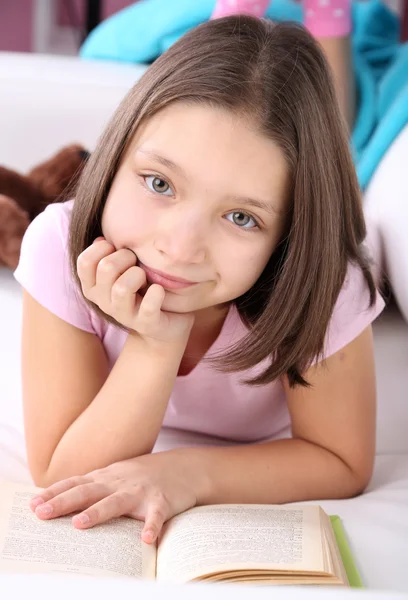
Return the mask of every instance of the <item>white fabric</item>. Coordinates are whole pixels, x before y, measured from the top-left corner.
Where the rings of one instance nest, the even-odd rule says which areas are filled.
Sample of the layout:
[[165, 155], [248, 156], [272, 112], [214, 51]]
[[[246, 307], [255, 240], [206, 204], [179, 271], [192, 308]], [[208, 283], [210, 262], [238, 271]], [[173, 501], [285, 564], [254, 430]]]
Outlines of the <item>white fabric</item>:
[[407, 124], [385, 155], [378, 167], [366, 191], [364, 201], [365, 213], [371, 228], [371, 235], [380, 268], [388, 278], [402, 313], [408, 323], [408, 178], [407, 174], [408, 160], [408, 126]]
[[274, 600], [404, 600], [408, 597], [404, 594], [385, 592], [373, 592], [369, 590], [351, 590], [343, 588], [334, 589], [324, 588], [274, 587], [272, 591], [269, 587], [241, 586], [223, 584], [219, 585], [212, 585], [209, 590], [208, 584], [169, 585], [152, 582], [141, 582], [127, 578], [106, 578], [97, 579], [59, 574], [40, 575], [0, 574], [0, 587], [5, 597], [9, 597], [15, 600], [55, 600], [68, 600], [95, 597], [99, 600], [109, 600], [113, 597], [125, 600], [133, 600], [137, 598], [147, 598], [151, 600], [190, 600], [192, 596], [197, 600], [207, 600], [211, 596], [211, 600], [269, 600], [273, 596]]
[[136, 66], [114, 63], [102, 63], [98, 61], [82, 61], [77, 58], [68, 57], [0, 52], [0, 164], [24, 172], [50, 156], [64, 145], [79, 142], [91, 151], [111, 115], [126, 93], [146, 69], [142, 64]]
[[[78, 141], [92, 150], [101, 131], [116, 106], [144, 68], [104, 63], [83, 63], [77, 59], [24, 55], [0, 54], [0, 164], [24, 171], [50, 156], [65, 144]], [[365, 584], [371, 589], [408, 591], [408, 446], [407, 426], [408, 420], [407, 392], [408, 386], [408, 328], [398, 314], [387, 310], [374, 327], [378, 378], [378, 453], [373, 480], [366, 494], [350, 500], [321, 502], [326, 511], [341, 516]], [[21, 289], [8, 270], [0, 268], [0, 479], [30, 484], [25, 455], [21, 398], [20, 367]], [[206, 438], [197, 438], [187, 433], [164, 431], [155, 449], [162, 450], [175, 445], [208, 444], [213, 442]], [[51, 580], [33, 582], [28, 578], [21, 578], [19, 588], [13, 586], [13, 597], [19, 598], [29, 586], [30, 597], [36, 598], [36, 589], [44, 593], [53, 589]], [[396, 177], [392, 171], [387, 188], [382, 188], [387, 206], [391, 204], [392, 179]], [[95, 591], [101, 599], [108, 588], [104, 582]], [[274, 591], [274, 596], [286, 598], [285, 591]], [[0, 580], [0, 590], [6, 585], [4, 575]], [[307, 592], [296, 589], [296, 597]], [[377, 191], [372, 186], [368, 193], [373, 194]], [[218, 593], [212, 588], [211, 595]]]

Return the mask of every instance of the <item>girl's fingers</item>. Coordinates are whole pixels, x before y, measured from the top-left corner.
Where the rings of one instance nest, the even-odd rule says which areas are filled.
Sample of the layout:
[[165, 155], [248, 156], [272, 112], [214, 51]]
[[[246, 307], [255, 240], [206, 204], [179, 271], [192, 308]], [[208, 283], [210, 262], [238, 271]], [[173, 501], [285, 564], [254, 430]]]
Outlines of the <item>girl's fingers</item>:
[[147, 284], [145, 272], [139, 267], [133, 266], [128, 269], [116, 280], [111, 289], [111, 304], [115, 311], [119, 315], [124, 315], [127, 319], [134, 314], [138, 306], [138, 302], [136, 296], [137, 292]]
[[99, 501], [107, 495], [107, 489], [105, 485], [98, 483], [85, 483], [87, 484], [77, 486], [61, 493], [45, 503], [38, 506], [35, 511], [36, 516], [42, 519], [49, 519], [70, 514], [73, 512], [87, 508]]
[[92, 245], [87, 248], [78, 256], [77, 263], [77, 269], [78, 275], [81, 281], [83, 292], [87, 298], [90, 291], [96, 284], [96, 272], [99, 262], [105, 257], [115, 252], [114, 246], [102, 238], [102, 239], [97, 238]]
[[137, 259], [134, 253], [128, 249], [121, 249], [101, 259], [96, 269], [96, 284], [92, 293], [94, 297], [93, 300], [103, 309], [107, 312], [110, 312], [111, 296], [112, 288], [118, 278], [130, 268], [136, 265]]
[[41, 491], [41, 493], [33, 497], [30, 501], [29, 506], [33, 512], [39, 505], [49, 501], [56, 496], [76, 486], [82, 485], [89, 482], [88, 478], [84, 476], [75, 476], [58, 482]]
[[151, 326], [154, 324], [159, 324], [160, 318], [160, 312], [165, 296], [165, 291], [163, 287], [157, 284], [152, 284], [146, 292], [141, 302], [137, 317], [138, 322], [142, 328], [144, 324]]
[[150, 544], [155, 542], [161, 530], [166, 519], [163, 509], [160, 505], [155, 504], [151, 504], [147, 510], [145, 521], [145, 525], [142, 532], [142, 540], [146, 543]]
[[110, 495], [102, 499], [91, 506], [84, 511], [72, 518], [72, 520], [74, 527], [82, 529], [92, 527], [96, 525], [101, 524], [111, 519], [123, 516], [131, 512], [135, 505], [135, 499], [134, 495], [117, 492]]

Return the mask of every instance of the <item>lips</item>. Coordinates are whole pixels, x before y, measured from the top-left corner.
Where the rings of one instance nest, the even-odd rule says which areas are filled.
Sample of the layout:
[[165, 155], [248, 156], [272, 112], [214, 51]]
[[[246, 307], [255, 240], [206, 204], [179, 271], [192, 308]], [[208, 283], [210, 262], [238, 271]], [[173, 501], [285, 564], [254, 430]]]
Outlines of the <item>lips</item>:
[[155, 283], [160, 285], [166, 289], [180, 289], [197, 285], [197, 282], [193, 282], [185, 279], [172, 276], [160, 271], [150, 268], [143, 264], [144, 263], [139, 262], [139, 266], [145, 271], [147, 279], [149, 283]]

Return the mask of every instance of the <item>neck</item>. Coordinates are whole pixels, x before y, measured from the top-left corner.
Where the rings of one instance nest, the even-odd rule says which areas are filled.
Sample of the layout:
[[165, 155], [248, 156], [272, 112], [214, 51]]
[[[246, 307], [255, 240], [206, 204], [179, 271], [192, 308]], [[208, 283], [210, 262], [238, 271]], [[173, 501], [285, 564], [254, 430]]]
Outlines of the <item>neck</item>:
[[197, 332], [206, 331], [210, 331], [222, 326], [223, 323], [228, 313], [231, 304], [223, 304], [204, 309], [196, 312], [195, 315], [194, 327], [193, 329]]
[[179, 369], [179, 375], [185, 375], [191, 372], [217, 339], [222, 329], [230, 305], [222, 305], [195, 312], [195, 322], [189, 338], [182, 362]]

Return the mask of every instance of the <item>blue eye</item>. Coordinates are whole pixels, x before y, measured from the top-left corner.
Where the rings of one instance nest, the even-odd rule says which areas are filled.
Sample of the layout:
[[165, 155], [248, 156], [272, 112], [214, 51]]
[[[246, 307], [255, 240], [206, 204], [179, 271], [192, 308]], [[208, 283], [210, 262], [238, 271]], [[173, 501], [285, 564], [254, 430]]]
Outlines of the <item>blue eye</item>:
[[[153, 176], [145, 176], [143, 177], [149, 190], [155, 193], [162, 195], [172, 195], [173, 193], [169, 185], [165, 180], [160, 177], [152, 175]], [[149, 185], [148, 180], [152, 180], [151, 185]], [[170, 191], [170, 194], [166, 194], [167, 191]]]
[[247, 230], [257, 228], [259, 227], [258, 224], [253, 217], [243, 212], [239, 211], [235, 211], [226, 215], [227, 219], [232, 216], [232, 222], [239, 227]]

